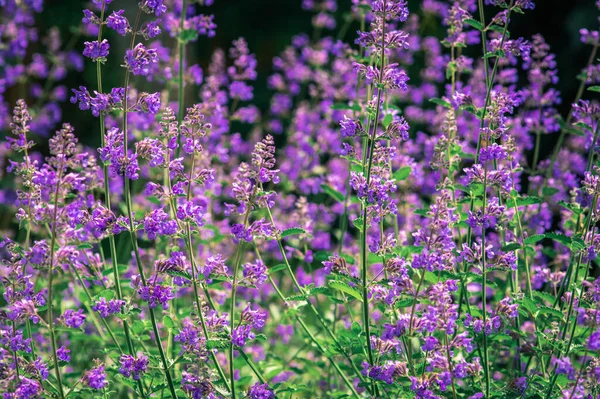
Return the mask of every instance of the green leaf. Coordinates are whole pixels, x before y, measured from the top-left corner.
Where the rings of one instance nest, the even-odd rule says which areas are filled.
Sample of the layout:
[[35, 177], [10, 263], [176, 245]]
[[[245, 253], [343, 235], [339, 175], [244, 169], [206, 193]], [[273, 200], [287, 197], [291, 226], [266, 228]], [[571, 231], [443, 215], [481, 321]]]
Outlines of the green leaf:
[[83, 243], [85, 244], [81, 244], [77, 246], [77, 249], [92, 249], [93, 247], [92, 245], [88, 243]]
[[572, 242], [572, 238], [563, 234], [551, 233], [546, 233], [546, 237], [558, 242], [564, 245], [569, 246], [570, 246]]
[[542, 190], [542, 194], [545, 196], [549, 197], [559, 192], [559, 190], [555, 188], [551, 187], [544, 187]]
[[501, 248], [502, 251], [507, 252], [513, 251], [521, 248], [522, 247], [521, 244], [517, 243], [510, 243], [502, 247]]
[[589, 91], [596, 92], [600, 92], [600, 86], [596, 86], [598, 85], [594, 86], [590, 86], [587, 90]]
[[98, 297], [103, 297], [108, 301], [109, 301], [114, 298], [115, 294], [114, 291], [110, 290], [111, 289], [107, 289], [102, 291], [101, 291]]
[[296, 228], [289, 228], [284, 230], [281, 234], [281, 236], [282, 238], [295, 235], [304, 234], [307, 232], [304, 229], [295, 227]]
[[197, 38], [198, 36], [198, 31], [195, 29], [184, 29], [181, 33], [179, 37], [179, 38], [183, 43], [187, 43]]
[[507, 203], [507, 208], [514, 208], [515, 206], [515, 201], [517, 206], [524, 206], [542, 203], [542, 199], [538, 197], [534, 196], [527, 196], [529, 197], [524, 197], [518, 198], [514, 201], [511, 201]]
[[391, 114], [387, 114], [384, 118], [382, 122], [383, 126], [387, 129], [387, 128], [392, 121], [393, 119], [393, 115]]
[[399, 181], [405, 180], [409, 176], [412, 171], [412, 168], [408, 166], [404, 166], [397, 170], [393, 175], [394, 179], [398, 180]]
[[339, 202], [343, 202], [345, 198], [344, 194], [325, 184], [321, 184], [321, 187], [323, 191], [334, 199]]
[[534, 244], [540, 241], [546, 237], [544, 234], [536, 234], [524, 239], [524, 244]]
[[282, 270], [284, 270], [288, 267], [284, 264], [279, 264], [274, 266], [270, 268], [269, 269], [269, 273], [275, 273]]
[[357, 299], [362, 302], [363, 301], [362, 296], [362, 295], [359, 290], [354, 287], [350, 286], [348, 283], [341, 281], [334, 280], [328, 282], [328, 285], [332, 288], [339, 290]]
[[482, 23], [481, 22], [471, 18], [467, 19], [465, 19], [464, 22], [469, 25], [480, 31], [484, 31], [484, 27]]
[[545, 314], [554, 316], [562, 320], [564, 317], [563, 313], [556, 309], [546, 306], [539, 306], [539, 311], [541, 314]]
[[504, 27], [497, 25], [490, 25], [488, 28], [489, 30], [503, 34], [503, 32], [506, 38], [510, 38], [510, 34], [507, 29], [506, 32]]
[[505, 56], [505, 54], [503, 50], [500, 49], [493, 52], [489, 52], [487, 53], [482, 57], [485, 59], [497, 57], [502, 58], [506, 57]]
[[360, 218], [356, 218], [353, 222], [353, 225], [360, 231], [364, 230], [363, 229], [363, 219], [362, 217], [358, 217]]
[[191, 280], [191, 275], [189, 272], [181, 270], [168, 270], [167, 273], [168, 274], [172, 276], [176, 276], [185, 278], [189, 280]]
[[134, 333], [139, 335], [140, 334], [145, 331], [145, 326], [144, 322], [140, 320], [136, 320], [131, 326], [131, 328]]
[[452, 108], [450, 103], [442, 99], [438, 98], [432, 98], [428, 100], [433, 103], [444, 107], [448, 109], [450, 109]]
[[163, 324], [168, 328], [174, 328], [175, 326], [175, 324], [173, 320], [170, 316], [166, 315], [163, 318]]
[[335, 110], [347, 110], [360, 111], [361, 109], [360, 105], [359, 104], [355, 104], [351, 105], [344, 103], [335, 103], [331, 105], [330, 109]]
[[561, 201], [558, 201], [558, 205], [569, 210], [574, 213], [578, 215], [582, 213], [583, 211], [578, 204], [567, 203], [567, 202], [563, 200], [559, 200]]
[[228, 348], [229, 346], [229, 342], [227, 339], [223, 338], [210, 338], [206, 340], [206, 345], [208, 349], [216, 349], [214, 348], [221, 349]]

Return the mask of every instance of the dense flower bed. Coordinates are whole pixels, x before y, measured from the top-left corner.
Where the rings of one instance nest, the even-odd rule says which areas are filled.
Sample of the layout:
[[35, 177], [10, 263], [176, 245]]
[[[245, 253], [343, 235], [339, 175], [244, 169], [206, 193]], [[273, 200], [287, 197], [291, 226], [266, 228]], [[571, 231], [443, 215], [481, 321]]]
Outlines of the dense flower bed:
[[[82, 49], [73, 48], [77, 39], [63, 45], [57, 29], [38, 33], [34, 18], [43, 8], [43, 0], [0, 0], [0, 127], [7, 135], [0, 148], [3, 178], [3, 213], [11, 218], [1, 239], [0, 388], [3, 399], [92, 398], [600, 398], [600, 284], [597, 253], [600, 247], [599, 101], [598, 31], [581, 30], [581, 40], [589, 45], [589, 62], [579, 75], [580, 87], [567, 115], [559, 115], [558, 66], [543, 36], [521, 38], [510, 35], [511, 21], [534, 8], [533, 0], [424, 0], [410, 14], [405, 0], [354, 0], [345, 20], [336, 20], [336, 0], [303, 0], [302, 7], [313, 12], [314, 33], [298, 35], [274, 62], [268, 85], [273, 94], [269, 111], [253, 105], [257, 60], [243, 38], [234, 41], [228, 51], [216, 50], [207, 68], [185, 62], [189, 43], [216, 35], [218, 21], [210, 13], [211, 0], [142, 0], [138, 3], [92, 0], [76, 34], [86, 38]], [[60, 104], [70, 99], [83, 112], [91, 113], [100, 130], [99, 149], [81, 145]], [[68, 73], [80, 73], [86, 62], [95, 65], [97, 86], [66, 88], [62, 81]], [[19, 87], [27, 98], [10, 105], [4, 94]], [[102, 86], [105, 74], [121, 74], [121, 87]], [[547, 157], [540, 149], [549, 137], [557, 143]], [[108, 39], [120, 36], [128, 48], [122, 52]], [[107, 59], [121, 59], [122, 69], [107, 68]], [[431, 36], [426, 26], [434, 24], [445, 37]], [[32, 52], [32, 44], [41, 41], [45, 52]]]

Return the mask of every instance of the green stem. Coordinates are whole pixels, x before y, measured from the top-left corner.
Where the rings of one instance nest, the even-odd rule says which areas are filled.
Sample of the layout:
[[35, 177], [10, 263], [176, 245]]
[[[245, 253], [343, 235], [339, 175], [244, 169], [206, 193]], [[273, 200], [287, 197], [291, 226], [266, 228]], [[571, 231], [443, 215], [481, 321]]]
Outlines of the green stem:
[[64, 395], [61, 374], [57, 354], [57, 349], [56, 338], [54, 329], [53, 304], [53, 290], [54, 286], [53, 281], [55, 248], [56, 244], [58, 207], [58, 200], [60, 185], [63, 173], [63, 167], [62, 162], [59, 166], [53, 203], [54, 208], [53, 212], [50, 249], [50, 261], [48, 285], [48, 324], [50, 335], [52, 350], [53, 363], [56, 376], [59, 394], [61, 399], [64, 399]]
[[[330, 363], [343, 380], [346, 385], [357, 399], [361, 397], [356, 391], [352, 383], [348, 379], [331, 356], [329, 356], [325, 350], [318, 341], [301, 318], [297, 315], [295, 315], [294, 318], [301, 326], [310, 339], [314, 344], [324, 355], [330, 362]], [[287, 301], [270, 274], [269, 273], [268, 279], [272, 286], [275, 290], [282, 302], [286, 303]], [[260, 260], [260, 255], [257, 247], [256, 250], [257, 255]]]
[[[184, 27], [186, 12], [187, 0], [182, 0], [182, 5], [180, 21], [180, 36], [178, 41], [179, 57], [179, 72], [178, 91], [178, 116], [177, 120], [179, 128], [183, 120], [184, 110], [184, 65], [185, 47], [185, 43], [182, 39], [182, 35]], [[181, 133], [178, 136], [178, 145], [176, 149], [176, 158], [178, 158], [180, 153], [181, 143]]]
[[[130, 179], [124, 174], [124, 192], [128, 216], [130, 237], [136, 263], [140, 277], [141, 283], [146, 287], [147, 281], [144, 272], [143, 266], [138, 246], [136, 232], [134, 224], [134, 218], [132, 206]], [[173, 398], [177, 397], [175, 390], [173, 379], [169, 370], [169, 366], [161, 340], [155, 314], [154, 308], [149, 308], [151, 322], [156, 341], [156, 343], [163, 366], [164, 372], [170, 392]], [[125, 76], [124, 88], [125, 92], [123, 103], [123, 138], [124, 149], [123, 153], [126, 158], [128, 151], [127, 116], [128, 112], [127, 105], [128, 88], [130, 73], [127, 69]], [[141, 14], [141, 9], [138, 9], [130, 46], [130, 50], [133, 48]]]
[[[347, 352], [343, 348], [336, 336], [335, 336], [318, 310], [310, 300], [306, 297], [305, 301], [311, 311], [328, 335], [333, 341], [336, 346], [340, 351], [344, 355], [355, 372], [357, 377], [363, 382], [365, 381], [363, 376], [356, 366]], [[305, 291], [296, 278], [290, 264], [284, 247], [280, 238], [278, 238], [277, 242], [280, 253], [283, 259], [287, 271], [291, 278], [294, 285], [301, 295], [305, 295]], [[271, 224], [276, 231], [276, 228], [273, 216], [268, 206], [266, 209]]]
[[[242, 246], [243, 241], [241, 238], [237, 246], [236, 260], [234, 264], [232, 285], [230, 299], [230, 319], [231, 341], [228, 353], [229, 357], [230, 376], [232, 399], [236, 399], [235, 380], [234, 375], [235, 371], [234, 358], [234, 351], [233, 334], [235, 319], [236, 292], [237, 276], [242, 257]], [[244, 218], [244, 229], [246, 229], [248, 224], [249, 216], [252, 207], [249, 203]], [[255, 197], [253, 193], [251, 197]]]

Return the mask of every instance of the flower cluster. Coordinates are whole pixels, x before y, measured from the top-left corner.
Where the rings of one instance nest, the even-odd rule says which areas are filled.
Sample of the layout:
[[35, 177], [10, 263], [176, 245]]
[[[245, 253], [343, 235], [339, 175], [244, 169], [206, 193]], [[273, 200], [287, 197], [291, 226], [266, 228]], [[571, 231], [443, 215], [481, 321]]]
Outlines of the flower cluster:
[[[543, 35], [521, 36], [514, 21], [533, 17], [534, 0], [423, 0], [352, 0], [349, 11], [335, 0], [302, 0], [301, 8], [311, 14], [313, 33], [299, 33], [272, 61], [272, 74], [251, 41], [241, 37], [203, 61], [192, 46], [212, 47], [218, 24], [229, 26], [209, 12], [214, 0], [143, 0], [129, 4], [92, 0], [71, 40], [63, 45], [59, 29], [36, 23], [45, 15], [43, 0], [0, 0], [0, 96], [2, 231], [0, 246], [0, 395], [4, 399], [103, 396], [273, 399], [291, 396], [374, 398], [595, 398], [600, 392], [600, 280], [598, 273], [600, 242], [600, 125], [598, 31], [582, 26], [580, 37], [587, 65], [577, 65], [578, 77], [561, 72], [561, 62]], [[579, 79], [573, 93], [559, 92], [559, 80]], [[63, 82], [81, 81], [83, 67], [95, 79], [68, 89]], [[78, 109], [83, 111], [75, 124], [57, 125]]]

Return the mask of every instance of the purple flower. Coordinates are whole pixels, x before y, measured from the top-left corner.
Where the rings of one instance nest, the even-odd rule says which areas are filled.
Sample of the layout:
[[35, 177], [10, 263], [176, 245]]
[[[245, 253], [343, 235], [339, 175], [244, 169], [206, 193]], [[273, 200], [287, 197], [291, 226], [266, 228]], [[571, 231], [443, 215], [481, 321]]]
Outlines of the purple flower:
[[153, 65], [158, 62], [158, 54], [156, 49], [147, 49], [142, 43], [138, 43], [133, 49], [126, 51], [125, 60], [125, 64], [130, 71], [135, 75], [142, 75], [144, 76], [149, 74]]
[[99, 365], [92, 369], [87, 371], [84, 375], [83, 380], [86, 385], [93, 389], [100, 390], [104, 388], [108, 383], [106, 377], [105, 369], [104, 365]]
[[129, 28], [129, 23], [127, 19], [123, 16], [124, 10], [120, 10], [118, 11], [113, 11], [111, 15], [106, 19], [106, 26], [114, 30], [120, 35], [125, 36]]
[[119, 372], [126, 377], [131, 377], [136, 381], [140, 379], [141, 374], [146, 372], [149, 361], [147, 357], [143, 355], [140, 355], [136, 358], [130, 355], [122, 354], [119, 361], [120, 363]]
[[588, 342], [588, 349], [592, 351], [596, 351], [600, 350], [600, 332], [597, 331], [590, 335]]
[[101, 317], [105, 318], [113, 314], [120, 313], [122, 308], [125, 304], [125, 300], [112, 299], [108, 302], [105, 297], [100, 297], [95, 303], [92, 307], [93, 310], [99, 313]]
[[269, 389], [268, 383], [261, 384], [257, 382], [249, 388], [248, 393], [248, 397], [251, 399], [272, 399], [276, 397], [273, 391]]
[[230, 95], [232, 98], [241, 100], [246, 101], [252, 100], [253, 96], [253, 87], [246, 84], [246, 83], [239, 81], [233, 81], [229, 87]]
[[252, 340], [255, 338], [255, 334], [251, 330], [253, 326], [247, 325], [242, 325], [233, 329], [232, 336], [232, 341], [235, 346], [242, 347], [246, 344], [247, 340]]
[[139, 7], [146, 13], [152, 13], [157, 17], [161, 15], [167, 11], [167, 7], [163, 4], [163, 0], [144, 0], [139, 3]]
[[61, 317], [63, 321], [68, 327], [75, 328], [80, 328], [85, 321], [86, 317], [83, 313], [83, 310], [81, 309], [74, 311], [71, 309], [67, 309]]
[[66, 362], [70, 362], [70, 354], [69, 356], [70, 351], [67, 347], [63, 346], [61, 346], [57, 351], [57, 358], [61, 361]]
[[147, 112], [153, 115], [156, 115], [160, 109], [161, 104], [160, 97], [160, 93], [157, 92], [152, 94], [146, 93], [142, 93], [138, 101], [138, 106], [143, 112]]
[[169, 308], [168, 302], [175, 297], [172, 291], [172, 286], [164, 286], [159, 284], [153, 283], [149, 283], [145, 286], [140, 286], [138, 289], [138, 293], [143, 300], [148, 302], [150, 308], [154, 308], [160, 304], [165, 310]]
[[243, 274], [244, 278], [248, 281], [248, 283], [254, 286], [258, 286], [264, 284], [268, 277], [267, 267], [259, 260], [254, 263], [248, 263], [244, 264], [243, 269]]
[[94, 61], [103, 60], [108, 56], [109, 52], [110, 45], [106, 39], [105, 39], [100, 42], [97, 41], [87, 42], [84, 43], [85, 49], [84, 47], [83, 55], [90, 58]]

